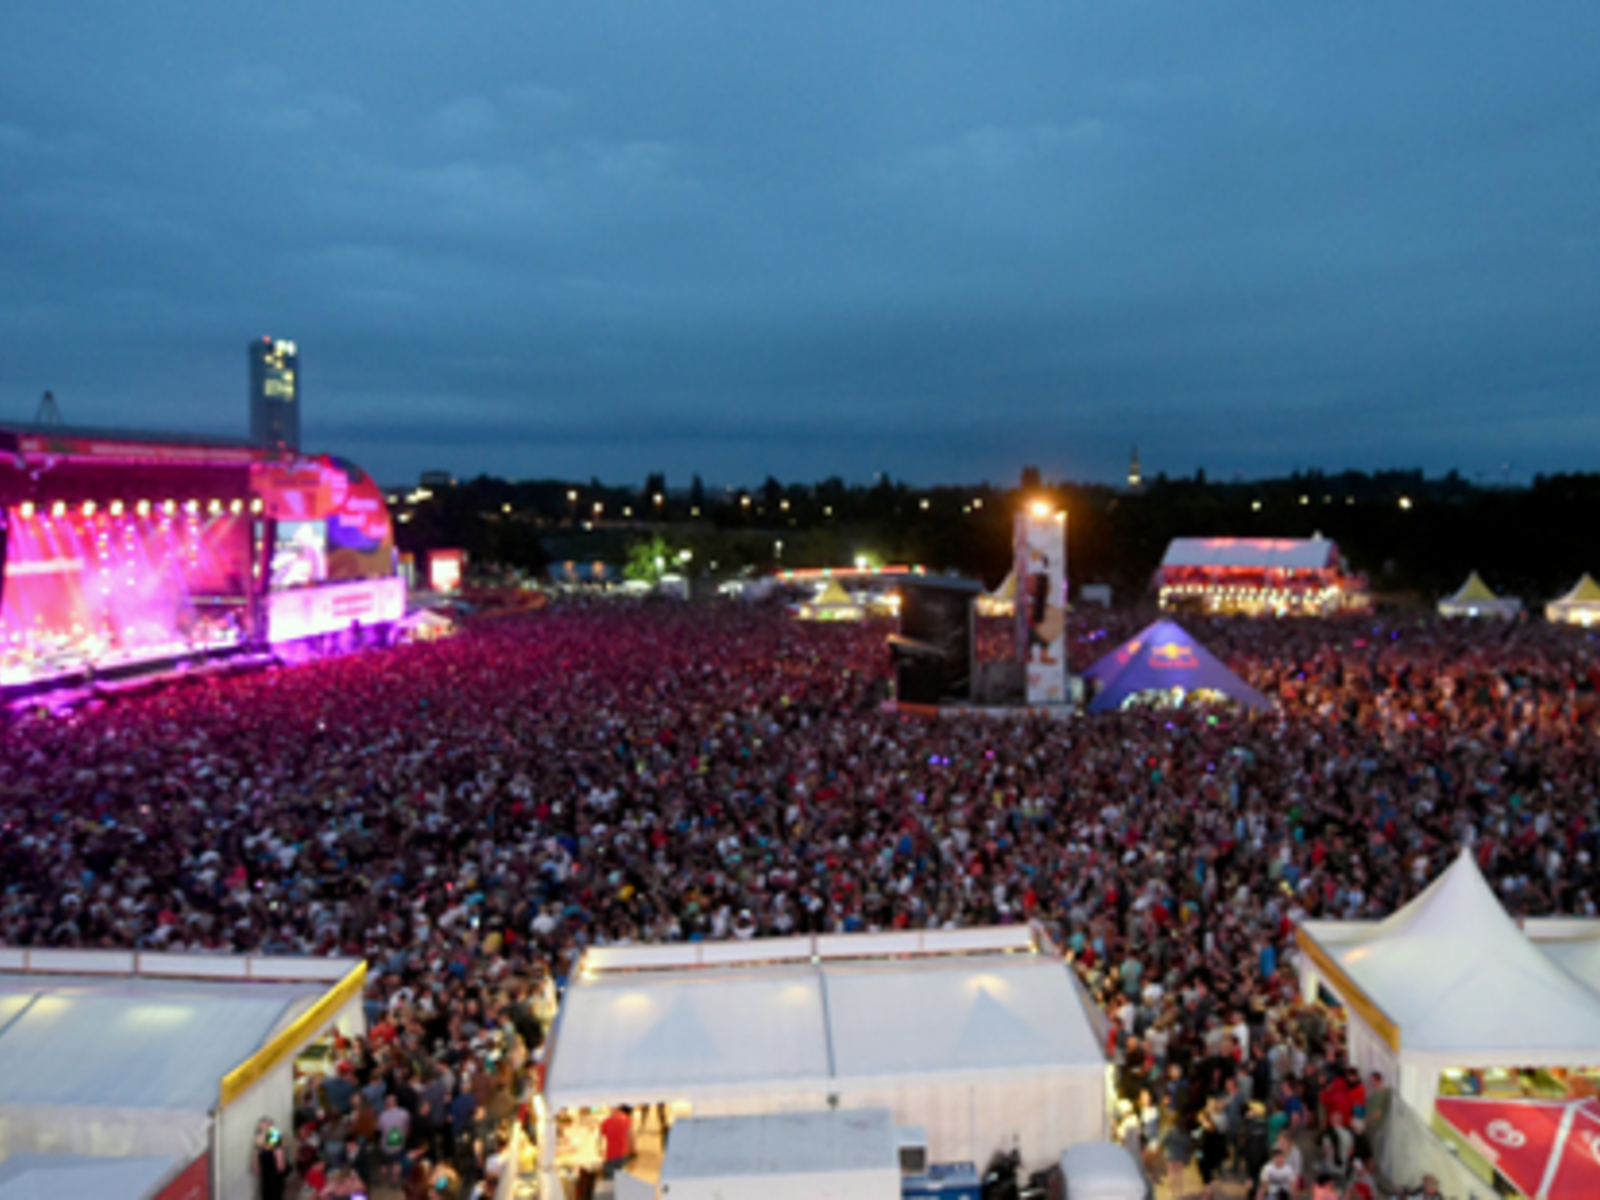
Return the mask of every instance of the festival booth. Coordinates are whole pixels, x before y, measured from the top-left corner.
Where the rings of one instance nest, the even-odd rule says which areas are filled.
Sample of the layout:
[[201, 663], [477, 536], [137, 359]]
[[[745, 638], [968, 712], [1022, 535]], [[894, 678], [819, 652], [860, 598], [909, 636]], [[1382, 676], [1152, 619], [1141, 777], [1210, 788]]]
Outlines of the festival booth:
[[1575, 624], [1587, 627], [1600, 624], [1600, 587], [1587, 572], [1570, 591], [1560, 598], [1546, 605], [1546, 619], [1552, 622]]
[[1484, 582], [1474, 570], [1457, 592], [1440, 600], [1437, 607], [1441, 616], [1453, 618], [1489, 618], [1509, 620], [1515, 619], [1523, 609], [1520, 599], [1498, 597]]
[[1084, 681], [1098, 686], [1088, 711], [1104, 713], [1142, 702], [1176, 704], [1215, 697], [1227, 698], [1254, 709], [1269, 709], [1270, 701], [1238, 677], [1176, 623], [1164, 619], [1149, 626], [1084, 670]]
[[1592, 1073], [1600, 1063], [1600, 995], [1528, 937], [1504, 911], [1467, 849], [1413, 901], [1383, 921], [1305, 921], [1296, 929], [1302, 990], [1309, 1001], [1325, 988], [1346, 1010], [1349, 1058], [1364, 1074], [1376, 1070], [1395, 1083], [1401, 1103], [1387, 1153], [1390, 1176], [1408, 1179], [1446, 1159], [1435, 1135], [1453, 1107], [1443, 1100], [1472, 1099], [1572, 1101], [1592, 1093]]
[[1019, 1145], [1026, 1164], [1043, 1169], [1071, 1143], [1105, 1137], [1108, 1087], [1103, 1036], [1075, 977], [1041, 932], [1024, 926], [948, 931], [814, 936], [680, 945], [594, 948], [586, 952], [567, 992], [546, 1052], [544, 1088], [539, 1103], [542, 1194], [558, 1197], [557, 1176], [597, 1166], [588, 1112], [627, 1103], [637, 1108], [667, 1104], [676, 1115], [723, 1116], [886, 1107], [899, 1127], [924, 1127], [931, 1161], [985, 1161], [997, 1149]]
[[1328, 615], [1343, 611], [1365, 611], [1371, 604], [1367, 578], [1347, 571], [1335, 542], [1318, 536], [1311, 538], [1174, 538], [1165, 552], [1157, 576], [1159, 605], [1163, 610], [1189, 610], [1257, 616]]
[[836, 579], [830, 578], [820, 586], [812, 599], [797, 606], [794, 613], [802, 619], [824, 621], [859, 621], [865, 617], [865, 609], [862, 603], [851, 597]]
[[361, 1002], [366, 965], [357, 960], [0, 948], [0, 1165], [18, 1155], [43, 1156], [28, 1169], [40, 1186], [66, 1181], [73, 1168], [64, 1155], [98, 1158], [103, 1168], [77, 1163], [78, 1178], [147, 1178], [125, 1160], [163, 1160], [191, 1187], [169, 1194], [232, 1200], [254, 1197], [256, 1185], [249, 1171], [257, 1122], [267, 1115], [287, 1134], [291, 1128], [295, 1068], [301, 1052], [334, 1029], [353, 1035], [365, 1029]]

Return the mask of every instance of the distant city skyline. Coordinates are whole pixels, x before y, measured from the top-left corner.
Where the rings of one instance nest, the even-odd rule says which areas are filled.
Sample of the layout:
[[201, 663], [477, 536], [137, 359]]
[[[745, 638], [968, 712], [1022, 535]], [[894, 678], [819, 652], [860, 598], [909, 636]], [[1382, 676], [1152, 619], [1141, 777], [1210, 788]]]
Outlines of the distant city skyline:
[[1124, 481], [1135, 442], [1144, 475], [1274, 476], [1300, 469], [1417, 467], [1489, 482], [1600, 466], [1600, 111], [1593, 102], [1600, 8], [1571, 2], [1364, 9], [1164, 0], [1145, 5], [829, 3], [775, 9], [698, 1], [617, 11], [491, 0], [468, 11], [292, 0], [273, 13], [19, 0], [0, 12], [0, 418], [27, 420], [48, 388], [68, 422], [245, 436], [239, 346], [264, 331], [291, 336], [317, 366], [302, 445], [345, 455], [388, 481], [433, 469], [521, 478], [815, 479], [887, 472], [915, 483], [1011, 480], [1028, 463], [1057, 478]]

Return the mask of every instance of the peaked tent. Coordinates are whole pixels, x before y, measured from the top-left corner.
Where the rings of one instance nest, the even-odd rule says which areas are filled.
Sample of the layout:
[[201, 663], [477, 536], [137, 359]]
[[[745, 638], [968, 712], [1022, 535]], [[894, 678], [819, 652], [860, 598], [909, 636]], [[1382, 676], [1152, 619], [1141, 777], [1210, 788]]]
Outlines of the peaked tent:
[[974, 603], [979, 616], [1003, 616], [1012, 615], [1015, 611], [1017, 587], [1016, 572], [1014, 568], [997, 587], [994, 591], [981, 594]]
[[1252, 708], [1271, 708], [1270, 702], [1226, 667], [1185, 630], [1170, 620], [1155, 622], [1087, 669], [1084, 678], [1099, 681], [1101, 688], [1089, 706], [1089, 712], [1111, 711], [1121, 707], [1129, 697], [1142, 692], [1216, 691]]
[[805, 619], [820, 620], [861, 620], [865, 614], [864, 607], [849, 595], [836, 578], [830, 577], [810, 601], [800, 604], [797, 610], [799, 616]]
[[1381, 922], [1307, 921], [1297, 931], [1303, 985], [1309, 993], [1319, 980], [1337, 994], [1350, 1012], [1350, 1059], [1364, 1070], [1378, 1069], [1399, 1080], [1400, 1096], [1426, 1120], [1432, 1115], [1440, 1070], [1447, 1068], [1589, 1066], [1600, 1062], [1600, 996], [1559, 965], [1518, 928], [1484, 880], [1469, 850], [1464, 849], [1451, 867], [1406, 906]]
[[1521, 611], [1522, 605], [1519, 599], [1498, 597], [1484, 582], [1476, 571], [1472, 571], [1466, 581], [1456, 593], [1439, 601], [1438, 608], [1440, 615], [1448, 617], [1492, 617], [1502, 619], [1514, 619]]
[[1546, 606], [1546, 616], [1549, 621], [1577, 624], [1588, 626], [1600, 622], [1600, 586], [1587, 572], [1568, 593]]

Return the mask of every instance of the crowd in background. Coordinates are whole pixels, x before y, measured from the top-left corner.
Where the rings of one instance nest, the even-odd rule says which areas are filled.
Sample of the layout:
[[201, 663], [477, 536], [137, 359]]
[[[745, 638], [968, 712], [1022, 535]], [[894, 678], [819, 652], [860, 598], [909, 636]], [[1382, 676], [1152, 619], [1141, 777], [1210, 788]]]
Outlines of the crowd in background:
[[[654, 604], [570, 605], [474, 626], [446, 641], [183, 683], [58, 715], [21, 711], [0, 721], [0, 941], [9, 944], [364, 955], [372, 967], [367, 1038], [339, 1047], [332, 1074], [301, 1096], [291, 1165], [323, 1195], [347, 1195], [381, 1177], [417, 1194], [467, 1195], [503, 1168], [502, 1133], [524, 1105], [556, 990], [588, 944], [1038, 921], [1059, 941], [1113, 1019], [1124, 1134], [1160, 1175], [1192, 1160], [1207, 1185], [1229, 1171], [1260, 1181], [1280, 1156], [1304, 1195], [1326, 1174], [1339, 1195], [1370, 1186], [1365, 1165], [1388, 1106], [1386, 1083], [1346, 1078], [1339, 1030], [1295, 999], [1291, 927], [1300, 916], [1372, 917], [1394, 910], [1468, 844], [1511, 913], [1596, 913], [1600, 798], [1600, 643], [1582, 632], [1540, 624], [1452, 625], [1419, 618], [1187, 623], [1216, 654], [1278, 703], [1274, 712], [1145, 709], [1091, 718], [915, 719], [885, 711], [888, 665], [883, 626], [802, 624], [775, 610]], [[1138, 628], [1133, 615], [1074, 616], [1075, 670]]]

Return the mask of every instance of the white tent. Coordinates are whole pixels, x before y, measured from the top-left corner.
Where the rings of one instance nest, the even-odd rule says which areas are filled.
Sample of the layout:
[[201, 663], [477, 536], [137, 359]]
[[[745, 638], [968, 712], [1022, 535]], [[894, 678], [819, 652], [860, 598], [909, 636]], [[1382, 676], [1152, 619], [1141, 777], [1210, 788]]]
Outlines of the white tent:
[[1582, 625], [1586, 627], [1600, 623], [1600, 586], [1589, 574], [1585, 574], [1569, 592], [1546, 606], [1546, 616], [1549, 621]]
[[610, 948], [588, 953], [565, 998], [547, 1056], [546, 1118], [563, 1109], [619, 1104], [688, 1103], [694, 1115], [749, 1115], [830, 1107], [887, 1107], [899, 1124], [925, 1126], [934, 1161], [981, 1161], [1018, 1138], [1026, 1161], [1042, 1168], [1072, 1142], [1105, 1136], [1106, 1076], [1100, 1037], [1070, 968], [1027, 927], [985, 930], [796, 938], [664, 947]]
[[1457, 592], [1440, 600], [1437, 607], [1440, 615], [1447, 617], [1514, 619], [1521, 612], [1522, 604], [1519, 599], [1498, 597], [1484, 582], [1474, 570]]
[[1519, 930], [1486, 883], [1468, 849], [1410, 903], [1382, 922], [1307, 921], [1297, 929], [1303, 986], [1310, 993], [1320, 981], [1339, 997], [1350, 1013], [1351, 1059], [1364, 1070], [1379, 1069], [1398, 1082], [1401, 1097], [1426, 1120], [1431, 1116], [1440, 1071], [1445, 1068], [1588, 1066], [1600, 1065], [1600, 997]]
[[210, 1154], [212, 1194], [222, 1200], [253, 1195], [254, 1185], [247, 1168], [256, 1121], [266, 1114], [290, 1128], [293, 1060], [298, 1051], [335, 1025], [351, 1033], [365, 1028], [360, 1005], [366, 965], [348, 960], [0, 948], [0, 1161], [16, 1153], [70, 1153], [111, 1159], [169, 1157], [186, 1165]]

